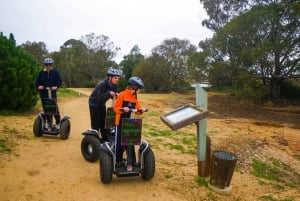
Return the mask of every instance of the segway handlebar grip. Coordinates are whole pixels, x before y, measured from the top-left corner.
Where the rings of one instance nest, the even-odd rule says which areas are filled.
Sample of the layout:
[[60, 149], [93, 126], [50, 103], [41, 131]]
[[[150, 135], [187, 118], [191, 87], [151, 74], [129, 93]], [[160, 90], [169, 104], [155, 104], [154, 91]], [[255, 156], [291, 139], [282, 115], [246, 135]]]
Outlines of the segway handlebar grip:
[[[128, 112], [143, 112], [142, 110], [143, 109], [132, 109], [130, 108]], [[120, 111], [124, 112], [124, 109], [122, 108], [120, 108]], [[144, 112], [146, 112], [149, 110], [147, 108]]]

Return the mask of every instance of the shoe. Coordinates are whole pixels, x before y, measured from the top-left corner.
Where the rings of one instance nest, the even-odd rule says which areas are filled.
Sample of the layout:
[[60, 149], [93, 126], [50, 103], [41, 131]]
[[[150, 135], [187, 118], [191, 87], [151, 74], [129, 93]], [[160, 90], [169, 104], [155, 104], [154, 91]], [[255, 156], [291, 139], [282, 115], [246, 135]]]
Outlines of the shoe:
[[127, 171], [132, 171], [133, 167], [131, 164], [128, 164], [127, 167]]
[[56, 127], [57, 130], [60, 130], [60, 124], [57, 124]]

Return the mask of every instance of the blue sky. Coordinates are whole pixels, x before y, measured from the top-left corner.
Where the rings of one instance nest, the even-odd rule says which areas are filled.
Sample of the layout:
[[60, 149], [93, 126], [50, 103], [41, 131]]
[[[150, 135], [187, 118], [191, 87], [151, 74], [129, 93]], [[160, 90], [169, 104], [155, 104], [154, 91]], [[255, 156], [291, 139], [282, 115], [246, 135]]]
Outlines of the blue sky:
[[150, 53], [151, 49], [163, 42], [163, 40], [175, 37], [182, 39], [188, 39], [192, 44], [197, 45], [199, 41], [212, 37], [212, 32], [201, 25], [202, 20], [208, 18], [199, 1], [200, 0], [153, 0], [149, 1], [143, 0], [0, 0], [0, 30], [6, 36], [13, 32], [18, 45], [28, 41], [43, 42], [46, 44], [49, 51], [57, 51], [62, 44], [69, 39], [79, 39], [83, 36], [92, 33], [108, 36], [115, 46], [122, 48], [116, 60], [120, 60], [123, 56], [128, 54], [134, 45], [138, 45], [141, 49], [141, 53], [146, 55]]

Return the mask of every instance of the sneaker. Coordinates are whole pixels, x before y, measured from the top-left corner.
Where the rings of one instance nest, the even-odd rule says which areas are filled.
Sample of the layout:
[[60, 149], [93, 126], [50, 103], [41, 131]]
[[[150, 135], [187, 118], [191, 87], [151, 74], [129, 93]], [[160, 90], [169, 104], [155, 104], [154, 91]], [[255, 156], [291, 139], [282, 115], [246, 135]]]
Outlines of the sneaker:
[[131, 164], [128, 164], [127, 167], [127, 171], [132, 171], [133, 167]]
[[60, 124], [57, 124], [56, 127], [56, 129], [60, 130]]

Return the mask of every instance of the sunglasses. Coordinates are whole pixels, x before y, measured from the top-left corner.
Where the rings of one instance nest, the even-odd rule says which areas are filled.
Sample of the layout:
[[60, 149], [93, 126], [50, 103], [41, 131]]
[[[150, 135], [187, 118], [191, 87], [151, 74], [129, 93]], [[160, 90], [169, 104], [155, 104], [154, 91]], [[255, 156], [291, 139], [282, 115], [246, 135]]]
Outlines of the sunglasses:
[[52, 66], [52, 63], [48, 63], [50, 64], [45, 64], [45, 66]]

